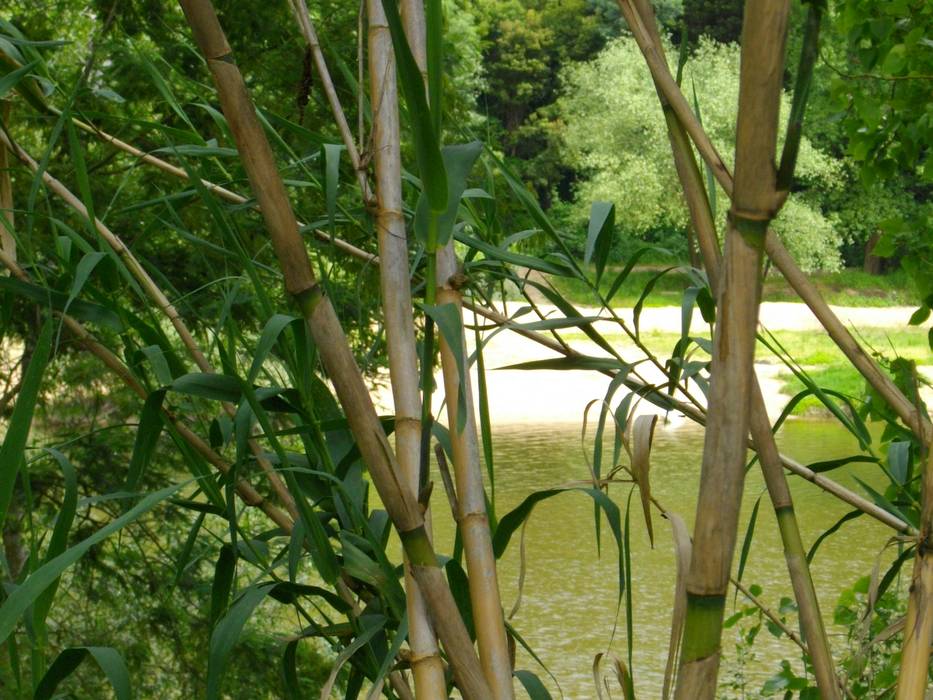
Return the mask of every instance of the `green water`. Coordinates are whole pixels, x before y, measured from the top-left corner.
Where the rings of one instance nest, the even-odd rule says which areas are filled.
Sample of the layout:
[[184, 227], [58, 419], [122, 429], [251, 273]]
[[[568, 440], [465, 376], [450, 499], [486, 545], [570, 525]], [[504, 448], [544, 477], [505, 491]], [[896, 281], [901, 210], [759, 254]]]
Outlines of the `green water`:
[[[601, 558], [597, 552], [591, 499], [581, 493], [566, 493], [537, 505], [525, 535], [527, 569], [521, 607], [511, 622], [556, 678], [565, 699], [595, 699], [591, 665], [596, 654], [611, 650], [625, 660], [628, 651], [624, 608], [616, 619], [618, 569], [614, 541], [604, 526]], [[655, 548], [650, 547], [637, 493], [632, 501], [631, 526], [634, 674], [638, 698], [659, 698], [667, 651], [674, 586], [675, 562], [669, 523], [654, 514]], [[498, 428], [495, 435], [496, 507], [500, 517], [533, 491], [588, 478], [578, 425], [521, 426]], [[891, 531], [864, 516], [852, 522], [823, 544], [811, 569], [834, 647], [841, 647], [843, 630], [832, 625], [832, 611], [840, 592], [871, 570]], [[680, 514], [692, 531], [703, 436], [701, 429], [691, 425], [658, 426], [652, 450], [652, 491], [665, 508]], [[744, 581], [763, 586], [763, 600], [776, 611], [781, 596], [792, 596], [775, 521], [765, 493]], [[853, 439], [834, 423], [812, 420], [788, 422], [778, 437], [782, 452], [805, 463], [845, 456], [859, 451]], [[806, 546], [851, 508], [795, 476], [789, 478]], [[797, 647], [762, 630], [754, 646], [757, 658], [743, 668], [751, 690], [776, 671], [780, 658], [797, 658]], [[511, 609], [518, 591], [519, 539], [516, 535], [500, 567], [500, 580], [506, 612]], [[757, 468], [748, 475], [740, 532], [740, 545], [754, 503], [765, 487]], [[833, 471], [832, 478], [857, 491], [854, 475], [873, 484], [881, 483], [871, 464]], [[441, 551], [450, 551], [452, 533], [448, 518], [438, 518], [435, 535]], [[517, 666], [538, 672], [558, 698], [557, 687], [526, 653], [519, 652]], [[624, 509], [630, 487], [623, 483], [612, 487], [612, 498]], [[723, 641], [727, 655], [732, 653], [734, 632], [727, 630]], [[444, 501], [434, 498], [435, 508]]]

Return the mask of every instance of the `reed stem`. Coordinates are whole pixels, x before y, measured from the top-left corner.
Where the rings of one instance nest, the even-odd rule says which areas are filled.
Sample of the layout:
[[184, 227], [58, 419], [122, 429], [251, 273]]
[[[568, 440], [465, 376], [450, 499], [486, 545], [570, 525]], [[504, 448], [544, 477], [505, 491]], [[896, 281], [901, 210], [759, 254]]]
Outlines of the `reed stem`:
[[[396, 447], [401, 475], [411, 493], [419, 493], [421, 486], [421, 402], [406, 229], [402, 207], [400, 134], [396, 69], [392, 43], [381, 0], [368, 0], [370, 97], [373, 117], [373, 157], [376, 179], [376, 223], [380, 260], [380, 275], [390, 374], [395, 410]], [[447, 696], [447, 687], [436, 638], [423, 598], [410, 570], [406, 567], [406, 583], [412, 665], [416, 694], [419, 700], [444, 700]], [[425, 511], [426, 534], [431, 537], [430, 510]]]

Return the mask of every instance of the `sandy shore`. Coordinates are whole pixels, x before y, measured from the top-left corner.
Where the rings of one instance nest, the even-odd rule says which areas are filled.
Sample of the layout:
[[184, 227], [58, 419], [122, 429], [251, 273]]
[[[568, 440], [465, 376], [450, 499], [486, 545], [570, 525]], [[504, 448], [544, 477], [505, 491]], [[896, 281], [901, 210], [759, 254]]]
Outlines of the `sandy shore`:
[[[484, 357], [487, 369], [487, 384], [491, 419], [495, 424], [548, 423], [581, 423], [589, 405], [590, 419], [595, 419], [610, 383], [609, 378], [594, 371], [504, 369], [510, 366], [535, 360], [559, 357], [557, 353], [513, 332], [503, 331], [495, 335], [485, 346]], [[798, 303], [768, 302], [761, 305], [760, 321], [768, 330], [821, 331], [821, 326], [806, 306]], [[855, 328], [880, 327], [890, 328], [905, 327], [914, 309], [907, 307], [879, 308], [833, 307], [843, 323]], [[778, 378], [783, 366], [759, 363], [756, 369], [769, 414], [776, 419], [789, 397], [781, 393], [782, 382]], [[640, 319], [640, 330], [680, 333], [682, 310], [678, 307], [645, 308]], [[604, 358], [607, 354], [590, 341], [574, 341], [573, 348], [585, 354]], [[646, 381], [661, 383], [663, 374], [658, 369], [642, 362], [637, 369]], [[377, 392], [377, 402], [381, 410], [391, 413], [391, 393], [387, 381]], [[623, 346], [620, 351], [625, 359], [635, 361], [642, 357], [637, 348]], [[601, 332], [617, 334], [619, 329], [611, 322], [599, 321], [595, 325]], [[504, 312], [512, 316], [525, 305], [511, 302], [505, 305]], [[643, 400], [638, 407], [638, 413], [661, 411]], [[671, 427], [688, 420], [676, 413], [668, 416]], [[617, 312], [631, 326], [633, 321], [631, 309]], [[580, 309], [584, 316], [597, 317], [597, 309]], [[435, 407], [444, 399], [441, 388], [434, 397]], [[703, 393], [694, 387], [694, 397], [703, 404]], [[541, 306], [546, 316], [556, 312], [553, 307]], [[529, 313], [518, 320], [523, 324], [534, 319]], [[703, 322], [696, 313], [693, 323], [697, 327]], [[472, 378], [474, 395], [477, 389], [475, 371]], [[468, 348], [473, 352], [472, 333]], [[442, 387], [440, 376], [437, 384]]]

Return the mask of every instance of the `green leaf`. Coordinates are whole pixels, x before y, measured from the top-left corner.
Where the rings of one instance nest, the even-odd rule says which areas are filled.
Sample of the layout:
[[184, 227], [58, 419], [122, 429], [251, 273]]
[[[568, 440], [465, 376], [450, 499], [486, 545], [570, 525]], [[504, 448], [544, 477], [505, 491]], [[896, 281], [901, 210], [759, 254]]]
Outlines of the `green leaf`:
[[33, 700], [50, 700], [59, 684], [74, 672], [85, 658], [89, 656], [94, 659], [109, 681], [117, 700], [131, 700], [132, 694], [129, 673], [122, 657], [116, 650], [110, 647], [89, 647], [73, 647], [65, 649], [59, 654], [37, 685]]
[[254, 384], [265, 360], [278, 340], [283, 330], [292, 323], [299, 322], [303, 323], [302, 319], [292, 316], [280, 314], [276, 314], [267, 321], [259, 338], [251, 367], [247, 376], [247, 383]]
[[220, 619], [227, 609], [228, 604], [236, 572], [237, 554], [234, 548], [226, 544], [221, 546], [215, 566], [211, 589], [211, 602], [209, 618], [210, 629], [214, 629]]
[[624, 550], [620, 512], [618, 506], [601, 490], [590, 488], [572, 487], [541, 490], [533, 493], [527, 497], [516, 507], [500, 519], [493, 537], [493, 549], [497, 559], [502, 557], [513, 535], [530, 515], [534, 508], [539, 502], [561, 494], [576, 491], [588, 495], [605, 513], [618, 548], [618, 603], [625, 589], [625, 574], [623, 562]]
[[150, 461], [163, 427], [162, 406], [166, 390], [157, 390], [149, 395], [144, 404], [140, 417], [125, 485], [127, 491], [136, 491], [139, 487], [146, 469]]
[[6, 276], [0, 276], [0, 290], [6, 289], [35, 303], [59, 311], [64, 311], [67, 307], [69, 315], [79, 320], [97, 324], [114, 331], [119, 332], [123, 330], [123, 324], [119, 316], [110, 309], [100, 305], [75, 299], [69, 305], [68, 296], [62, 293]]
[[615, 229], [615, 207], [613, 203], [597, 201], [592, 204], [585, 247], [584, 262], [588, 265], [595, 256], [596, 274], [596, 285], [600, 281], [611, 249], [612, 239]]
[[[577, 273], [565, 265], [548, 261], [541, 258], [513, 252], [486, 242], [460, 231], [455, 233], [455, 239], [475, 250], [482, 252], [488, 258], [511, 264], [516, 265], [551, 274], [567, 277], [577, 277]], [[474, 262], [473, 266], [479, 264]]]
[[345, 146], [337, 144], [323, 144], [322, 149], [324, 157], [325, 193], [326, 197], [326, 208], [331, 236], [335, 235], [335, 223], [339, 182], [339, 169], [341, 153]]
[[754, 505], [747, 527], [741, 550], [737, 573], [737, 580], [741, 583], [744, 572], [754, 535], [761, 499], [760, 495]]
[[188, 373], [174, 380], [170, 388], [177, 392], [209, 399], [237, 403], [241, 396], [241, 381], [236, 377], [226, 375], [207, 373]]
[[405, 35], [400, 16], [397, 0], [382, 0], [395, 52], [399, 75], [407, 105], [407, 112], [411, 125], [418, 168], [431, 210], [439, 214], [447, 209], [448, 201], [447, 175], [440, 149], [440, 135], [435, 128], [427, 100], [423, 79]]
[[52, 338], [52, 319], [46, 319], [40, 331], [36, 346], [24, 376], [18, 397], [12, 412], [0, 451], [0, 531], [2, 531], [20, 469], [24, 459], [25, 450], [42, 381], [43, 375], [51, 354]]
[[[484, 145], [480, 142], [475, 141], [470, 143], [445, 146], [441, 153], [447, 176], [447, 185], [448, 195], [446, 208], [436, 221], [436, 246], [440, 247], [446, 244], [451, 238], [458, 214], [461, 199], [470, 173]], [[432, 211], [429, 199], [424, 192], [418, 199], [414, 222], [415, 233], [418, 240], [427, 246], [430, 240], [431, 216], [437, 216], [437, 212]]]
[[247, 620], [254, 610], [270, 591], [275, 583], [266, 583], [258, 585], [250, 586], [233, 604], [227, 613], [215, 627], [211, 635], [209, 647], [206, 700], [217, 700], [220, 696], [220, 692], [226, 666], [230, 653], [237, 642]]
[[[62, 471], [64, 484], [64, 494], [61, 505], [46, 552], [43, 558], [43, 562], [48, 562], [64, 552], [67, 546], [68, 536], [75, 517], [77, 505], [77, 478], [75, 469], [65, 455], [52, 447], [44, 450], [53, 457], [59, 465]], [[33, 607], [33, 621], [36, 626], [43, 625], [52, 605], [59, 581], [57, 578], [42, 594], [36, 601]]]
[[436, 324], [454, 356], [457, 368], [460, 390], [457, 397], [457, 432], [462, 432], [466, 425], [467, 414], [466, 393], [466, 360], [464, 350], [462, 320], [457, 306], [452, 303], [440, 305], [424, 305], [423, 310]]
[[36, 62], [31, 62], [16, 69], [0, 77], [0, 99], [4, 98], [9, 91], [15, 87], [25, 77], [29, 74], [32, 69], [36, 66]]
[[526, 670], [517, 670], [512, 673], [521, 683], [528, 695], [530, 700], [551, 700], [552, 697], [542, 682], [533, 672]]
[[0, 608], [0, 643], [5, 642], [15, 628], [19, 619], [48, 587], [69, 567], [81, 558], [89, 549], [151, 510], [158, 504], [174, 495], [185, 483], [168, 486], [145, 497], [131, 509], [60, 555], [42, 565], [11, 593]]

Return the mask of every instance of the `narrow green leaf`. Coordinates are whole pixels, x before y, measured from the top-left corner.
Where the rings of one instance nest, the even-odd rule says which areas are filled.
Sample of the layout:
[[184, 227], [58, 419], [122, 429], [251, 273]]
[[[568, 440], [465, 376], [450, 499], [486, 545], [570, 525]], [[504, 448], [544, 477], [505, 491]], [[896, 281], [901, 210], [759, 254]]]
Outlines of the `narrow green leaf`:
[[598, 285], [606, 265], [611, 248], [615, 225], [615, 205], [609, 202], [595, 201], [591, 206], [587, 237], [585, 246], [584, 263], [589, 264], [595, 257], [596, 275], [596, 284]]
[[77, 561], [92, 547], [134, 521], [177, 492], [185, 484], [173, 484], [148, 495], [123, 515], [115, 519], [88, 537], [37, 569], [18, 587], [11, 593], [0, 608], [0, 643], [5, 642], [13, 631], [19, 619], [45, 590], [70, 566]]
[[123, 324], [119, 316], [110, 309], [100, 305], [80, 300], [74, 300], [69, 304], [67, 295], [59, 292], [6, 276], [0, 276], [0, 290], [7, 290], [45, 307], [50, 307], [55, 310], [62, 311], [67, 307], [69, 315], [79, 320], [98, 324], [114, 331], [119, 332], [123, 330]]
[[[64, 552], [67, 546], [68, 536], [75, 517], [77, 505], [77, 478], [75, 469], [68, 459], [59, 451], [53, 448], [46, 448], [46, 452], [54, 458], [61, 468], [64, 482], [64, 493], [61, 505], [46, 552], [43, 558], [43, 562], [48, 562]], [[51, 608], [59, 582], [57, 578], [39, 597], [34, 604], [33, 617], [34, 624], [38, 627], [43, 625]]]
[[2, 531], [20, 469], [24, 459], [24, 454], [42, 381], [43, 375], [51, 353], [52, 339], [52, 319], [46, 319], [40, 331], [36, 346], [23, 379], [19, 394], [7, 427], [7, 431], [0, 449], [0, 531]]
[[754, 535], [759, 509], [761, 502], [761, 496], [759, 496], [754, 505], [746, 530], [741, 550], [737, 573], [737, 579], [740, 583], [743, 577], [747, 561]]
[[513, 674], [521, 683], [527, 693], [530, 700], [552, 700], [552, 697], [542, 682], [533, 672], [526, 670], [516, 670]]
[[[481, 142], [475, 141], [470, 143], [445, 146], [441, 152], [447, 175], [448, 198], [446, 208], [436, 221], [436, 247], [444, 246], [451, 238], [457, 218], [462, 197], [470, 173], [483, 147]], [[431, 217], [438, 215], [432, 211], [428, 197], [424, 194], [418, 199], [414, 222], [416, 237], [425, 245], [429, 245]]]
[[94, 659], [107, 678], [118, 700], [131, 700], [132, 694], [129, 673], [121, 654], [111, 647], [88, 647], [69, 647], [61, 652], [38, 683], [33, 700], [51, 700], [59, 684], [74, 672], [85, 658], [89, 656]]
[[399, 75], [407, 105], [407, 112], [411, 124], [417, 164], [423, 185], [433, 212], [441, 213], [447, 209], [448, 199], [447, 177], [440, 149], [440, 136], [435, 129], [428, 103], [422, 75], [413, 56], [402, 25], [397, 0], [382, 0], [395, 52]]
[[220, 696], [221, 686], [230, 653], [237, 642], [246, 622], [254, 610], [270, 591], [275, 583], [266, 583], [258, 585], [250, 586], [233, 604], [227, 613], [215, 627], [211, 636], [209, 648], [206, 699], [217, 700]]
[[139, 421], [124, 490], [131, 492], [139, 489], [145, 471], [150, 461], [164, 424], [162, 413], [162, 405], [166, 391], [161, 389], [151, 393], [146, 400]]
[[335, 224], [339, 183], [339, 169], [341, 153], [345, 146], [337, 144], [323, 144], [322, 149], [323, 153], [326, 205], [329, 227], [332, 236], [336, 235]]
[[276, 314], [267, 321], [259, 338], [251, 367], [247, 376], [247, 382], [251, 384], [255, 383], [262, 366], [284, 329], [289, 325], [296, 322], [303, 323], [301, 319], [290, 315]]
[[214, 629], [218, 622], [226, 611], [236, 572], [237, 554], [234, 548], [226, 544], [221, 546], [215, 566], [211, 589], [211, 602], [209, 618], [210, 628]]
[[174, 380], [170, 389], [182, 393], [209, 399], [237, 403], [241, 396], [241, 381], [236, 377], [226, 375], [206, 373], [190, 373], [181, 376]]
[[462, 318], [456, 305], [450, 303], [441, 305], [427, 305], [423, 307], [425, 313], [434, 321], [455, 357], [457, 368], [460, 390], [457, 397], [458, 432], [462, 432], [466, 425], [467, 414], [466, 393], [466, 360], [464, 351]]

